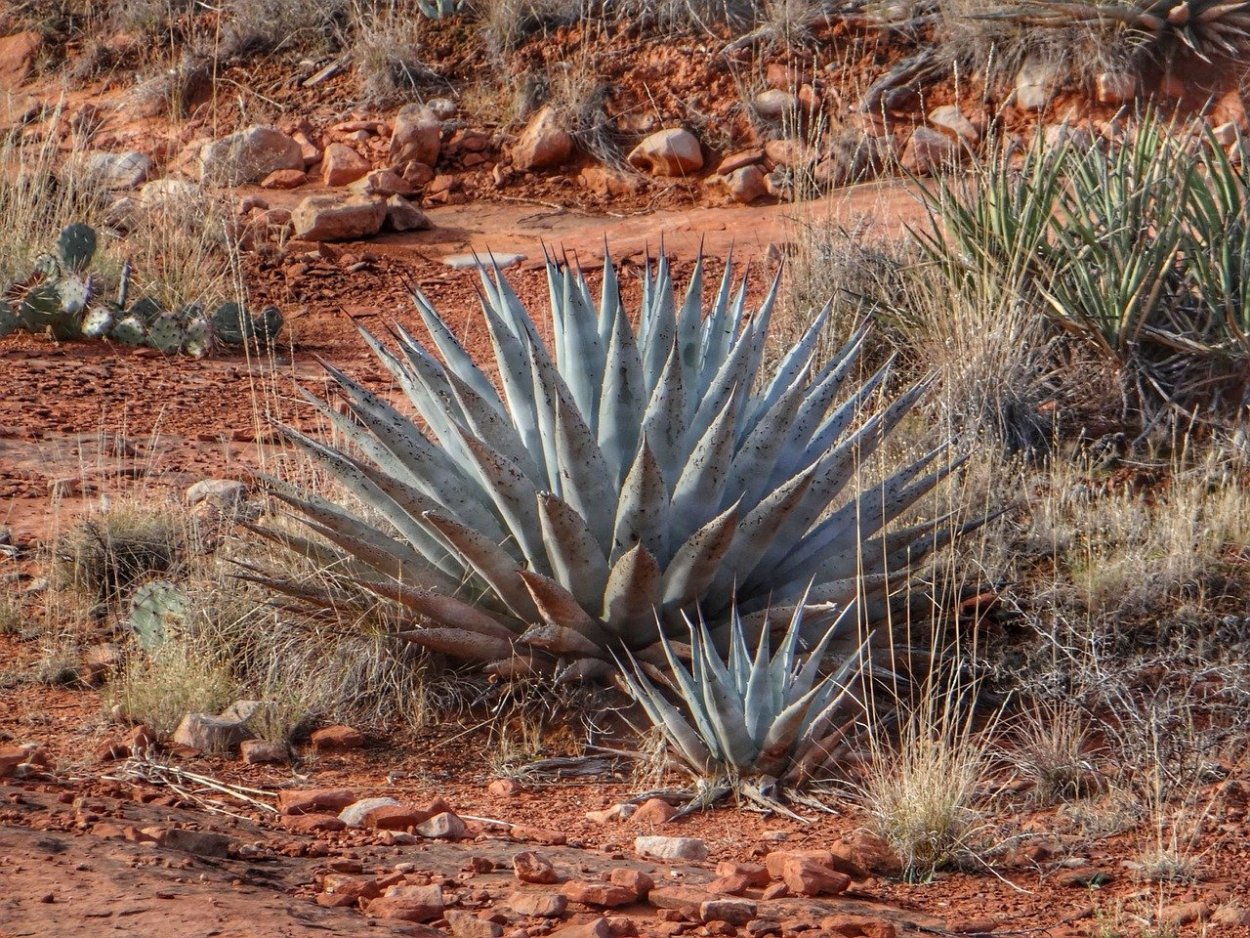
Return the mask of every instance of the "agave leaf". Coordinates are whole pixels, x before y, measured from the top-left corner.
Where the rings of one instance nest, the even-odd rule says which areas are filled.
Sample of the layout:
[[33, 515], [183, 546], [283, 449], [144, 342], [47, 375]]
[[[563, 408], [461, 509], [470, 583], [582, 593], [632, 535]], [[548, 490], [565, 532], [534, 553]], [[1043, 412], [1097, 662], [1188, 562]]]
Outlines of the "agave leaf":
[[422, 520], [437, 532], [450, 548], [455, 551], [474, 572], [483, 580], [517, 617], [530, 621], [537, 616], [537, 611], [520, 577], [521, 568], [514, 558], [498, 545], [478, 532], [456, 520], [431, 509], [421, 515]]
[[593, 534], [597, 552], [604, 553], [612, 545], [613, 521], [611, 512], [605, 508], [615, 503], [617, 494], [609, 466], [593, 434], [571, 403], [560, 402], [556, 414], [555, 434], [556, 456], [560, 471], [561, 490], [564, 501], [582, 518]]
[[521, 339], [507, 327], [495, 309], [484, 303], [483, 310], [493, 348], [511, 419], [539, 471], [540, 478], [549, 478], [549, 472], [545, 462], [545, 450], [539, 434], [539, 426], [534, 397], [534, 377], [531, 372], [529, 357]]
[[[756, 748], [762, 747], [774, 714], [778, 712], [771, 665], [769, 628], [764, 628], [761, 632], [755, 657], [751, 664], [743, 698], [743, 705], [747, 729]], [[736, 643], [740, 642], [745, 649], [745, 638], [741, 628], [735, 628], [734, 633]]]
[[522, 634], [521, 641], [558, 656], [580, 655], [587, 656], [601, 655], [603, 648], [576, 630], [548, 622], [533, 625]]
[[[568, 382], [570, 394], [576, 405], [576, 411], [592, 421], [588, 429], [594, 433], [603, 381], [606, 356], [606, 343], [600, 337], [596, 315], [581, 288], [586, 282], [567, 268], [561, 278], [563, 304], [553, 305], [553, 310], [562, 305], [565, 317], [564, 328], [557, 332], [564, 340], [559, 362], [560, 372]], [[549, 269], [549, 278], [557, 276]]]
[[404, 501], [398, 501], [374, 483], [363, 465], [348, 457], [307, 437], [291, 428], [278, 426], [279, 432], [288, 440], [302, 448], [333, 475], [335, 479], [363, 503], [376, 507], [386, 519], [421, 556], [428, 565], [444, 574], [438, 578], [441, 586], [453, 584], [462, 571], [457, 564], [447, 562], [447, 551], [422, 528], [418, 520], [420, 512], [431, 507], [430, 501], [418, 493], [405, 490], [401, 482], [379, 475], [386, 487]]
[[523, 571], [521, 576], [545, 622], [576, 631], [605, 648], [609, 638], [602, 625], [589, 614], [569, 591], [552, 579], [530, 571]]
[[574, 660], [556, 670], [553, 683], [557, 685], [604, 680], [612, 675], [615, 671], [614, 666], [609, 662], [601, 658], [588, 657]]
[[[833, 304], [830, 300], [813, 320], [795, 345], [791, 348], [775, 371], [763, 393], [755, 398], [743, 422], [743, 436], [756, 430], [769, 411], [773, 410], [799, 379], [810, 375], [810, 364], [823, 336], [824, 330], [832, 311]], [[783, 442], [787, 434], [782, 433]]]
[[683, 368], [678, 349], [675, 345], [668, 356], [663, 373], [649, 400], [642, 420], [642, 434], [654, 454], [662, 475], [671, 491], [680, 475], [685, 455], [683, 449], [686, 403], [683, 380]]
[[[472, 360], [461, 344], [434, 309], [425, 296], [418, 291], [413, 294], [413, 300], [425, 326], [449, 371], [474, 390], [481, 399], [489, 403], [500, 416], [505, 416], [506, 412], [496, 390], [484, 373]], [[401, 330], [400, 335], [408, 335]]]
[[[702, 345], [702, 303], [704, 268], [704, 258], [701, 244], [687, 287], [685, 297], [677, 317], [677, 334], [675, 346], [681, 370], [681, 387], [694, 390], [698, 385], [701, 362], [700, 356]], [[684, 411], [679, 426], [683, 426], [692, 414]], [[690, 404], [693, 410], [694, 401], [691, 395]], [[666, 375], [660, 380], [667, 380]]]
[[510, 657], [512, 653], [512, 643], [505, 639], [457, 628], [430, 627], [403, 632], [400, 636], [431, 651], [459, 660], [494, 662]]
[[702, 736], [693, 729], [678, 710], [648, 684], [630, 674], [628, 670], [623, 669], [621, 674], [632, 695], [643, 707], [652, 723], [662, 729], [683, 760], [697, 771], [708, 772], [714, 764], [715, 759], [705, 743], [707, 736]]
[[800, 506], [812, 484], [814, 471], [808, 470], [785, 483], [749, 512], [738, 528], [731, 546], [713, 580], [708, 592], [709, 597], [733, 595], [739, 581], [745, 581], [788, 518]]
[[640, 544], [623, 555], [611, 569], [605, 589], [603, 619], [630, 649], [639, 648], [651, 643], [659, 636], [659, 627], [654, 614], [661, 597], [662, 572], [653, 555]]
[[238, 523], [247, 530], [304, 557], [314, 563], [323, 570], [329, 570], [339, 567], [347, 567], [349, 557], [328, 545], [284, 531], [240, 519]]
[[540, 493], [538, 506], [543, 538], [554, 577], [561, 583], [565, 583], [583, 609], [596, 609], [601, 603], [608, 576], [608, 564], [598, 541], [588, 528], [581, 515], [564, 501], [548, 493]]
[[[714, 759], [720, 761], [725, 758], [716, 729], [705, 709], [692, 703], [701, 700], [702, 662], [692, 655], [692, 668], [688, 669], [675, 652], [674, 643], [661, 634], [660, 644], [668, 671], [664, 676], [664, 686], [672, 686], [668, 680], [669, 674], [676, 683], [678, 693], [686, 704], [703, 743]], [[687, 619], [686, 624], [692, 631], [695, 626]]]
[[488, 483], [488, 491], [496, 507], [532, 567], [544, 573], [549, 572], [545, 549], [541, 539], [541, 529], [537, 513], [537, 492], [532, 483], [516, 465], [461, 428], [462, 436], [481, 477]]
[[700, 355], [699, 378], [695, 393], [689, 394], [692, 401], [699, 400], [705, 395], [721, 366], [727, 350], [735, 335], [736, 325], [731, 309], [732, 302], [733, 274], [732, 254], [727, 258], [716, 299], [704, 323]]
[[777, 400], [773, 407], [766, 412], [736, 452], [724, 488], [726, 494], [740, 499], [747, 510], [756, 506], [767, 491], [769, 479], [782, 452], [792, 424], [806, 392], [807, 373], [803, 371], [797, 376], [792, 384]]
[[733, 457], [733, 443], [738, 409], [736, 396], [730, 394], [723, 409], [694, 448], [674, 489], [671, 507], [671, 536], [678, 541], [683, 541], [710, 519], [719, 509]]
[[613, 484], [619, 487], [629, 470], [632, 457], [638, 450], [640, 431], [639, 420], [647, 399], [638, 349], [627, 316], [618, 304], [609, 345], [597, 424], [600, 448], [611, 471]]
[[645, 295], [638, 341], [643, 367], [644, 386], [648, 395], [652, 394], [663, 373], [666, 360], [677, 339], [677, 325], [675, 315], [675, 302], [668, 260], [662, 243], [649, 295]]
[[636, 546], [642, 546], [654, 557], [664, 557], [669, 525], [669, 499], [662, 474], [645, 439], [622, 487], [617, 507], [610, 560], [614, 562]]
[[719, 742], [727, 760], [734, 766], [748, 767], [753, 764], [758, 754], [758, 750], [751, 738], [747, 726], [741, 698], [734, 689], [731, 677], [725, 664], [716, 653], [705, 627], [700, 623], [692, 634], [695, 656], [702, 660], [704, 668], [701, 690], [708, 717], [716, 730]]
[[665, 571], [662, 599], [666, 610], [677, 610], [695, 601], [706, 593], [722, 561], [734, 540], [739, 514], [739, 506], [735, 504], [694, 533], [677, 551]]

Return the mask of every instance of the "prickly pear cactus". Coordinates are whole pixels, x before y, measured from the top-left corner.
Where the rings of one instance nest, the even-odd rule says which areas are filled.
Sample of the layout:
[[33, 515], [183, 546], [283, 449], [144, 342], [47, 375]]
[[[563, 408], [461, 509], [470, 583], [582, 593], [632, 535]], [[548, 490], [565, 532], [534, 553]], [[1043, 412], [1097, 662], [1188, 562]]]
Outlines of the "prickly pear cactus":
[[143, 322], [137, 317], [133, 315], [127, 315], [114, 323], [108, 333], [109, 339], [130, 345], [138, 345], [145, 344], [147, 340], [147, 329]]
[[218, 340], [227, 345], [241, 345], [253, 335], [253, 325], [251, 317], [247, 316], [237, 302], [227, 302], [220, 305], [212, 315], [211, 322], [213, 331]]
[[0, 299], [0, 337], [6, 336], [24, 327], [22, 321], [12, 307], [7, 301]]
[[61, 301], [61, 311], [67, 316], [77, 316], [85, 309], [91, 298], [92, 292], [90, 278], [86, 278], [75, 275], [66, 275], [55, 281], [56, 289]]
[[23, 297], [18, 310], [19, 317], [28, 331], [41, 333], [54, 324], [62, 317], [62, 301], [56, 285], [51, 283], [42, 283], [27, 291]]
[[157, 318], [149, 327], [147, 331], [147, 344], [165, 354], [175, 354], [181, 351], [187, 339], [187, 329], [172, 315], [166, 314]]
[[90, 338], [101, 338], [109, 334], [114, 325], [114, 311], [106, 306], [96, 306], [86, 310], [80, 321], [80, 330], [83, 337]]
[[133, 597], [129, 622], [141, 647], [148, 652], [154, 651], [185, 625], [188, 613], [188, 602], [185, 593], [168, 582], [155, 581], [138, 588]]
[[269, 305], [253, 321], [253, 331], [257, 339], [263, 344], [269, 344], [276, 339], [284, 323], [284, 319], [278, 308]]
[[75, 223], [62, 230], [58, 239], [57, 248], [58, 257], [62, 265], [72, 271], [78, 272], [84, 270], [90, 263], [96, 251], [97, 239], [95, 231], [85, 224]]
[[164, 312], [159, 303], [150, 298], [143, 298], [134, 303], [128, 310], [128, 316], [134, 317], [146, 327], [150, 327]]

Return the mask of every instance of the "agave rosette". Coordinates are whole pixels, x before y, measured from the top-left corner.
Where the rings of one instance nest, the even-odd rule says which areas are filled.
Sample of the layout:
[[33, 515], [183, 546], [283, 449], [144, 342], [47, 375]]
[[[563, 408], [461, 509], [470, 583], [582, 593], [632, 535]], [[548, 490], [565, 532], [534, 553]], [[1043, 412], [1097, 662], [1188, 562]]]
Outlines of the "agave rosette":
[[[954, 469], [942, 445], [871, 487], [858, 486], [862, 464], [923, 394], [927, 382], [917, 383], [884, 407], [874, 407], [890, 367], [853, 381], [867, 329], [859, 329], [830, 361], [818, 366], [813, 360], [830, 311], [823, 310], [765, 380], [759, 380], [777, 282], [752, 314], [728, 264], [705, 316], [701, 258], [680, 302], [665, 258], [642, 270], [643, 294], [637, 334], [620, 299], [615, 269], [607, 258], [598, 304], [580, 270], [547, 259], [554, 342], [550, 350], [514, 291], [497, 269], [481, 268], [481, 305], [497, 368], [498, 386], [470, 356], [423, 295], [414, 297], [434, 351], [403, 328], [394, 329], [394, 347], [361, 332], [421, 420], [420, 424], [327, 362], [325, 368], [348, 413], [304, 395], [352, 446], [341, 450], [287, 427], [282, 431], [377, 515], [373, 519], [274, 479], [271, 490], [327, 542], [265, 532], [417, 614], [407, 639], [504, 676], [558, 672], [567, 678], [608, 676], [618, 653], [664, 665], [662, 636], [701, 614], [723, 647], [735, 602], [748, 636], [758, 636], [771, 605], [779, 616], [805, 605], [807, 628], [820, 631], [858, 594], [870, 602], [887, 594], [891, 577], [954, 533], [943, 520], [885, 532], [884, 528]], [[309, 586], [266, 577], [266, 582], [306, 601], [329, 602]]]

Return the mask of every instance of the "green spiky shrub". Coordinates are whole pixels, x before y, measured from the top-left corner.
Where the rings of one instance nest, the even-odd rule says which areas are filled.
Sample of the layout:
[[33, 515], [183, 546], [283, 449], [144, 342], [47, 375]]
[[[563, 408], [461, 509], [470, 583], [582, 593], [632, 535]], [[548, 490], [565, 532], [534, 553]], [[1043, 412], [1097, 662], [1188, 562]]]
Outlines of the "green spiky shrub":
[[[282, 432], [377, 515], [373, 519], [274, 479], [271, 490], [330, 543], [272, 535], [406, 607], [419, 618], [408, 639], [504, 676], [557, 672], [566, 678], [608, 676], [616, 653], [664, 664], [661, 637], [702, 611], [713, 641], [725, 648], [735, 596], [747, 636], [757, 638], [771, 606], [779, 616], [807, 603], [806, 628], [819, 633], [857, 593], [878, 606], [896, 575], [953, 533], [942, 521], [883, 533], [883, 529], [954, 469], [944, 444], [876, 485], [860, 489], [860, 468], [921, 397], [927, 383], [914, 385], [883, 409], [873, 407], [890, 366], [860, 384], [851, 379], [866, 332], [861, 329], [822, 367], [812, 359], [830, 310], [822, 311], [769, 377], [759, 374], [777, 283], [757, 311], [747, 314], [744, 286], [735, 292], [730, 264], [705, 316], [700, 260], [683, 300], [677, 299], [666, 259], [645, 268], [638, 334], [621, 302], [610, 259], [597, 307], [581, 273], [548, 260], [554, 342], [550, 350], [505, 278], [482, 269], [482, 307], [499, 374], [499, 391], [422, 295], [415, 302], [440, 358], [400, 327], [395, 351], [368, 333], [362, 335], [420, 415], [422, 426], [330, 364], [325, 367], [350, 417], [306, 394], [307, 399], [354, 447], [350, 454], [285, 427]], [[307, 588], [269, 576], [271, 585], [313, 602]]]
[[960, 181], [941, 180], [927, 198], [933, 226], [918, 235], [929, 258], [952, 287], [972, 299], [984, 295], [1018, 296], [1028, 306], [1045, 310], [1051, 323], [1117, 369], [1128, 391], [1144, 410], [1209, 403], [1223, 390], [1234, 395], [1244, 384], [1250, 349], [1250, 165], [1234, 163], [1203, 126], [1165, 121], [1147, 112], [1108, 147], [1082, 142], [1074, 134], [1048, 144], [1039, 134], [1017, 169], [1004, 156]]
[[863, 710], [856, 688], [869, 660], [862, 648], [843, 656], [834, 670], [822, 671], [823, 655], [837, 635], [853, 623], [849, 606], [812, 646], [805, 648], [802, 641], [804, 609], [797, 606], [775, 651], [771, 650], [770, 628], [761, 629], [754, 653], [748, 647], [744, 627], [735, 610], [731, 615], [729, 655], [723, 660], [704, 622], [688, 623], [690, 645], [689, 664], [679, 658], [671, 642], [661, 639], [673, 680], [659, 684], [635, 661], [621, 673], [630, 695], [639, 703], [651, 723], [662, 731], [672, 750], [691, 772], [770, 805], [774, 799], [758, 780], [775, 779], [784, 786], [800, 786], [834, 757]]

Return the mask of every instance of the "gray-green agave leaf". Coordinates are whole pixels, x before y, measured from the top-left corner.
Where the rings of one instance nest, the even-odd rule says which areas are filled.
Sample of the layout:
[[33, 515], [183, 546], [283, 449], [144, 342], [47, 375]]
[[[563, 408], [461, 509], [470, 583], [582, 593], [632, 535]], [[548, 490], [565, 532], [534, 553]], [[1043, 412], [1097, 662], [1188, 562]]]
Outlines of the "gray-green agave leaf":
[[794, 605], [810, 587], [813, 605], [798, 621], [817, 639], [851, 596], [879, 605], [893, 581], [943, 539], [928, 525], [881, 542], [888, 525], [953, 470], [942, 449], [900, 469], [879, 489], [857, 489], [861, 466], [923, 395], [923, 381], [880, 410], [875, 406], [889, 366], [846, 394], [867, 329], [860, 328], [826, 364], [815, 359], [829, 312], [819, 314], [770, 375], [762, 374], [765, 340], [778, 283], [751, 314], [729, 262], [709, 310], [703, 309], [701, 258], [680, 302], [665, 257], [645, 265], [637, 333], [621, 303], [613, 263], [605, 258], [602, 295], [597, 304], [582, 273], [547, 258], [553, 339], [549, 346], [500, 271], [481, 268], [481, 304], [494, 361], [491, 367], [474, 362], [424, 295], [414, 298], [432, 345], [399, 328], [392, 344], [362, 333], [420, 422], [325, 362], [326, 373], [348, 413], [305, 395], [344, 440], [351, 454], [294, 433], [286, 434], [377, 515], [367, 522], [347, 508], [283, 491], [278, 494], [332, 542], [340, 568], [365, 569], [364, 585], [378, 593], [426, 587], [477, 603], [512, 637], [485, 643], [432, 613], [407, 635], [447, 655], [470, 648], [475, 662], [499, 651], [492, 673], [592, 674], [607, 671], [622, 654], [663, 664], [663, 638], [684, 633], [686, 620], [706, 616], [711, 641], [725, 650], [735, 607], [755, 639], [769, 604]]
[[843, 725], [857, 714], [862, 704], [853, 690], [869, 661], [862, 641], [851, 654], [840, 656], [836, 668], [822, 674], [822, 660], [831, 643], [854, 624], [847, 605], [811, 648], [803, 650], [804, 615], [811, 607], [805, 601], [792, 609], [789, 624], [775, 651], [771, 651], [770, 625], [759, 628], [755, 652], [748, 652], [747, 627], [735, 608], [730, 617], [728, 659], [722, 657], [705, 622], [686, 622], [691, 643], [689, 663], [680, 658], [667, 638], [661, 640], [673, 680], [667, 690], [652, 680], [634, 658], [622, 671], [623, 684], [688, 768], [700, 775], [738, 779], [770, 777], [798, 785], [832, 756]]

